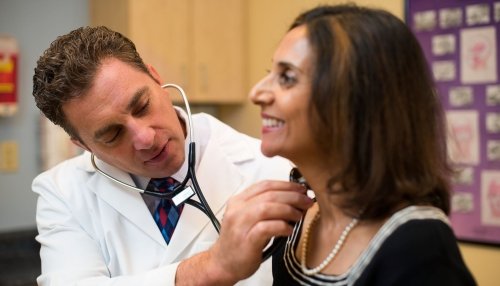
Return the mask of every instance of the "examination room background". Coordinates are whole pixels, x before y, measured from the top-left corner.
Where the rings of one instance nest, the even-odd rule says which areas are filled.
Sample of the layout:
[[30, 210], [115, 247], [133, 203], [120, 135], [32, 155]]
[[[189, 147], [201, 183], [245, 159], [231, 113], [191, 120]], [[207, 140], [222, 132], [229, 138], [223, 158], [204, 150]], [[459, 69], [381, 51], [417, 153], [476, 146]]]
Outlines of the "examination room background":
[[[18, 110], [15, 115], [8, 117], [0, 117], [0, 151], [3, 143], [14, 143], [17, 147], [17, 169], [12, 171], [0, 170], [0, 260], [2, 253], [1, 237], [15, 232], [35, 229], [36, 196], [31, 192], [31, 181], [42, 169], [40, 159], [40, 114], [31, 96], [33, 69], [40, 54], [57, 36], [68, 32], [73, 29], [91, 23], [87, 0], [0, 0], [0, 34], [7, 34], [14, 37], [18, 42], [19, 47], [18, 78]], [[346, 1], [280, 0], [246, 0], [246, 8], [245, 41], [247, 45], [245, 53], [245, 83], [247, 92], [264, 73], [267, 68], [274, 49], [293, 17], [303, 10], [314, 6], [319, 3], [342, 3]], [[500, 277], [500, 247], [460, 243], [461, 250], [467, 263], [480, 285], [488, 286], [499, 285]], [[257, 137], [260, 132], [259, 109], [247, 101], [241, 104], [196, 106], [194, 110], [205, 110], [241, 131]], [[352, 2], [384, 8], [403, 19], [405, 4], [404, 0], [365, 0]]]

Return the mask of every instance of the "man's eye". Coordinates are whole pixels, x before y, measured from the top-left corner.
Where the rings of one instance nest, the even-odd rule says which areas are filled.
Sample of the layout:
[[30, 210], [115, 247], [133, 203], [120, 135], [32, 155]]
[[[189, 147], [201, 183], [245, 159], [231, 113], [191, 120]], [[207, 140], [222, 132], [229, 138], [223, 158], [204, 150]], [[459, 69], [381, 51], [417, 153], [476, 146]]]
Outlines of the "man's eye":
[[136, 110], [135, 114], [136, 116], [140, 116], [146, 114], [149, 108], [150, 103], [149, 99], [144, 105], [137, 110]]
[[117, 130], [113, 132], [115, 133], [110, 132], [110, 136], [107, 138], [111, 138], [106, 140], [103, 142], [106, 144], [111, 144], [115, 142], [119, 137], [121, 133], [121, 129], [117, 129]]

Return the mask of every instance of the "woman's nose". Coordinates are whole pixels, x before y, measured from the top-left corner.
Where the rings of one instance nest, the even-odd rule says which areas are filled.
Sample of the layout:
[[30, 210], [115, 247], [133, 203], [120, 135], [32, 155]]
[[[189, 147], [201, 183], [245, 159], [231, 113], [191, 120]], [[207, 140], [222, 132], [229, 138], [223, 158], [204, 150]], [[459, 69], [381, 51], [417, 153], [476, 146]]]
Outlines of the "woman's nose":
[[259, 105], [268, 104], [272, 101], [273, 97], [270, 81], [270, 77], [269, 75], [259, 80], [261, 81], [257, 82], [251, 90], [249, 96], [250, 99], [254, 104]]

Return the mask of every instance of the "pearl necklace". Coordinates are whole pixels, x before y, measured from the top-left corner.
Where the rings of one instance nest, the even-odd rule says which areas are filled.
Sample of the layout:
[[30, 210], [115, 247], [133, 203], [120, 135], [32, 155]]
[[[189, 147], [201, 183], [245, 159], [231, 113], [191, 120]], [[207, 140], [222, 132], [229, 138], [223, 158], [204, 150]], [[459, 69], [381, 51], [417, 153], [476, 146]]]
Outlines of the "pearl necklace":
[[301, 248], [301, 257], [302, 255], [301, 264], [301, 268], [302, 272], [309, 276], [314, 275], [318, 273], [324, 269], [333, 259], [337, 254], [341, 248], [346, 238], [350, 232], [356, 225], [358, 222], [358, 218], [353, 218], [351, 222], [346, 226], [332, 250], [326, 258], [316, 268], [308, 269], [306, 265], [307, 251], [310, 230], [315, 222], [319, 219], [321, 213], [317, 212], [315, 216], [311, 222], [305, 230], [304, 235], [304, 241]]

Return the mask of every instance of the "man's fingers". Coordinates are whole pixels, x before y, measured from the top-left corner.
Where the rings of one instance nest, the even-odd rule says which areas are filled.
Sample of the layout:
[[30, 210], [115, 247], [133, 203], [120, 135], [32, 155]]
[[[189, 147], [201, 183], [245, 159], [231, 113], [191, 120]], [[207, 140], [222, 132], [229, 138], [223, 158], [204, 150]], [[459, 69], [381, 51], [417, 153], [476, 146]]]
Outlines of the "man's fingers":
[[306, 191], [305, 187], [299, 184], [291, 182], [284, 181], [280, 181], [266, 180], [267, 181], [262, 181], [251, 186], [247, 191], [243, 192], [238, 195], [241, 199], [246, 200], [270, 191], [270, 190], [277, 191], [289, 191], [294, 192], [305, 193]]
[[296, 192], [285, 190], [286, 191], [280, 190], [276, 191], [270, 191], [261, 193], [259, 196], [255, 196], [246, 201], [248, 203], [257, 203], [255, 204], [271, 202], [272, 203], [278, 203], [292, 206], [298, 209], [305, 210], [309, 208], [312, 204], [313, 200], [306, 195], [306, 192]]
[[271, 238], [281, 236], [288, 236], [292, 234], [293, 230], [293, 226], [280, 220], [269, 220], [267, 221], [262, 221], [256, 224], [249, 232], [247, 237], [249, 242], [253, 244], [259, 249], [263, 249], [268, 243]]
[[[264, 181], [253, 185], [243, 192], [233, 197], [228, 201], [222, 222], [220, 236], [215, 246], [211, 248], [211, 252], [217, 259], [219, 265], [231, 273], [241, 273], [240, 278], [255, 270], [261, 259], [261, 253], [271, 238], [278, 236], [288, 236], [293, 232], [293, 223], [300, 220], [304, 213], [314, 202], [307, 196], [305, 187], [298, 184], [284, 181]], [[227, 253], [237, 253], [240, 255], [227, 255]], [[240, 265], [247, 265], [246, 269]]]
[[232, 224], [246, 225], [249, 229], [250, 228], [261, 220], [282, 220], [286, 222], [295, 222], [300, 219], [304, 211], [308, 209], [313, 203], [312, 199], [311, 199], [302, 193], [286, 191], [270, 191], [266, 192], [263, 192], [246, 200], [234, 200], [228, 203], [228, 207], [224, 216]]
[[254, 221], [270, 220], [274, 220], [279, 219], [286, 221], [292, 221], [294, 222], [299, 220], [302, 216], [305, 209], [296, 207], [286, 204], [277, 203], [271, 202], [265, 202], [267, 203], [262, 203], [255, 207], [255, 211], [250, 213]]

